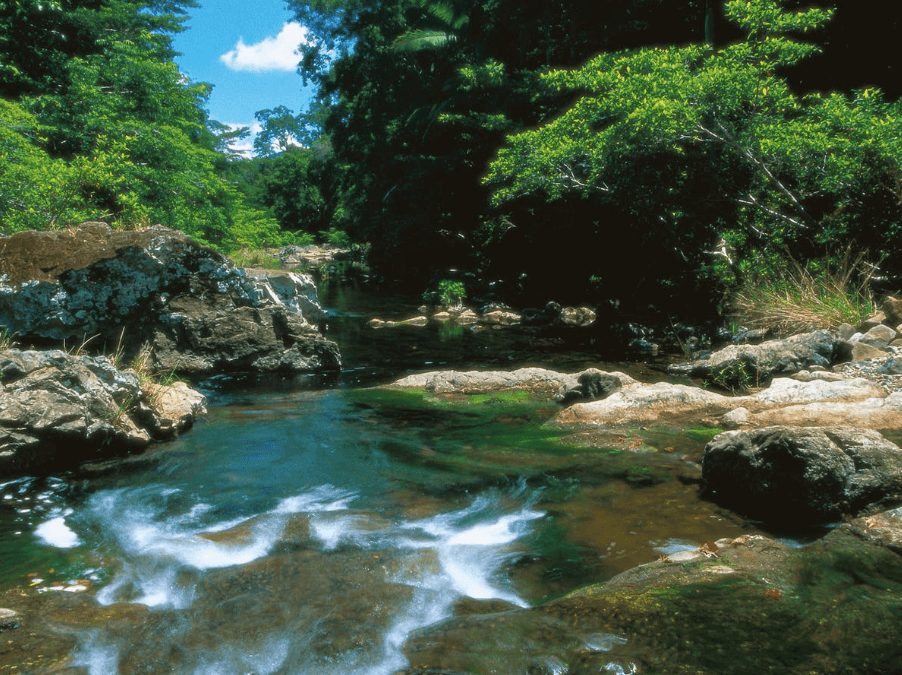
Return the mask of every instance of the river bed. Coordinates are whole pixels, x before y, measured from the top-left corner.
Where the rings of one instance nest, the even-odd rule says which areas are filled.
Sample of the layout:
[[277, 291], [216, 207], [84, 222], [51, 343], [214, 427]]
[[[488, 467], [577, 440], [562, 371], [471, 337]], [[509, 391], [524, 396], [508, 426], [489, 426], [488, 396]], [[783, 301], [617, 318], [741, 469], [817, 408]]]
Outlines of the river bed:
[[[586, 345], [568, 346], [511, 331], [472, 332], [450, 327], [369, 329], [365, 320], [374, 313], [413, 311], [401, 298], [374, 298], [361, 291], [346, 289], [322, 297], [330, 312], [330, 337], [339, 343], [347, 369], [340, 375], [249, 381], [223, 377], [202, 384], [209, 396], [210, 414], [183, 437], [141, 455], [54, 477], [10, 481], [0, 486], [0, 585], [25, 585], [44, 593], [84, 592], [120, 618], [79, 627], [68, 668], [89, 675], [171, 672], [189, 675], [240, 674], [391, 674], [406, 667], [403, 644], [410, 632], [455, 614], [531, 606], [648, 561], [716, 539], [756, 531], [753, 526], [697, 497], [696, 472], [708, 430], [644, 430], [622, 448], [586, 447], [540, 425], [555, 410], [552, 402], [487, 397], [469, 402], [467, 407], [442, 407], [407, 395], [368, 389], [414, 371], [473, 367], [508, 369], [534, 364], [572, 373], [590, 366], [655, 376], [655, 363], [605, 363]], [[605, 649], [623, 637], [586, 635], [587, 649]], [[609, 672], [628, 672], [630, 665], [613, 663]]]

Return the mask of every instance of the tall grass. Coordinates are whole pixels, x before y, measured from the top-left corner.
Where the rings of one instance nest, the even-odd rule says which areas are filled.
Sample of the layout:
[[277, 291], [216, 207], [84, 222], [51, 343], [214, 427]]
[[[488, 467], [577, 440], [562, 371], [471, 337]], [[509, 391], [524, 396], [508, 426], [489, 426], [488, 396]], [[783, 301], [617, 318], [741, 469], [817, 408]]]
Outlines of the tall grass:
[[870, 288], [870, 281], [877, 267], [867, 263], [864, 254], [853, 255], [848, 248], [843, 255], [833, 260], [806, 265], [790, 258], [783, 273], [760, 277], [739, 287], [732, 300], [732, 313], [736, 321], [742, 325], [753, 328], [770, 329], [782, 334], [796, 334], [822, 328], [834, 329], [844, 322], [857, 326], [876, 311], [876, 304]]

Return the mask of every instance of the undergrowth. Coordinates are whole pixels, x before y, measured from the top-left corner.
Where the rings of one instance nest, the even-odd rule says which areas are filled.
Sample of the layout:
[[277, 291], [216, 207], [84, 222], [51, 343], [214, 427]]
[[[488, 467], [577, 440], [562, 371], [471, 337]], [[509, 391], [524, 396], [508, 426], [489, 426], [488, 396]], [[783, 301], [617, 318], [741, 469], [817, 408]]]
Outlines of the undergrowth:
[[857, 326], [876, 311], [876, 304], [870, 288], [870, 282], [876, 267], [867, 263], [864, 254], [853, 255], [848, 249], [837, 259], [826, 262], [803, 264], [790, 257], [783, 273], [759, 277], [744, 284], [735, 294], [732, 301], [732, 313], [739, 324], [752, 328], [771, 329], [783, 334], [795, 334], [822, 328], [833, 329], [844, 323]]

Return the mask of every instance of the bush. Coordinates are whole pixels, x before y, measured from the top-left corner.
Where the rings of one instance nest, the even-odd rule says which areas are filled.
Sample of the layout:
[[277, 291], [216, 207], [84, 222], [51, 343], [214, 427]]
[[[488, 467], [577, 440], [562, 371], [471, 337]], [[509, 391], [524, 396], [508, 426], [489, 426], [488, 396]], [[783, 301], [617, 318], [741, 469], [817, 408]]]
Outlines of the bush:
[[806, 266], [791, 258], [784, 274], [760, 277], [743, 285], [735, 294], [732, 301], [732, 313], [738, 323], [753, 328], [774, 329], [785, 334], [794, 334], [821, 328], [834, 329], [844, 322], [858, 326], [877, 309], [869, 285], [875, 267], [867, 263], [862, 255], [854, 256], [847, 250], [843, 256], [832, 262], [811, 262]]

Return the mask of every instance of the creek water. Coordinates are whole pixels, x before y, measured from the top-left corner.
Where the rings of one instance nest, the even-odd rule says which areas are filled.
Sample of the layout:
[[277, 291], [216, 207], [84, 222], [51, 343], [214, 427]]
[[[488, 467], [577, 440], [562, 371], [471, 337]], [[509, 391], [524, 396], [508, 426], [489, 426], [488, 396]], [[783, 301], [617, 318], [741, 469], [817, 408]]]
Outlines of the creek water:
[[[539, 424], [553, 413], [553, 403], [485, 398], [469, 409], [414, 404], [410, 397], [367, 389], [413, 371], [473, 367], [504, 369], [534, 364], [572, 372], [590, 365], [648, 375], [646, 364], [606, 364], [586, 344], [569, 347], [511, 331], [472, 331], [448, 328], [368, 329], [365, 320], [375, 314], [401, 317], [411, 312], [410, 299], [371, 295], [354, 287], [330, 287], [320, 298], [330, 310], [330, 337], [339, 343], [346, 367], [342, 374], [250, 382], [226, 378], [201, 383], [209, 397], [210, 414], [183, 437], [138, 456], [52, 477], [20, 479], [0, 484], [0, 585], [27, 582], [49, 593], [89, 586], [100, 606], [134, 609], [123, 618], [83, 628], [71, 665], [90, 675], [160, 672], [187, 674], [391, 674], [406, 666], [402, 645], [410, 632], [461, 611], [527, 606], [683, 548], [748, 531], [748, 525], [698, 498], [696, 484], [683, 478], [695, 468], [705, 442], [703, 430], [645, 430], [633, 449], [576, 448]], [[621, 637], [586, 636], [587, 648], [602, 648]]]

